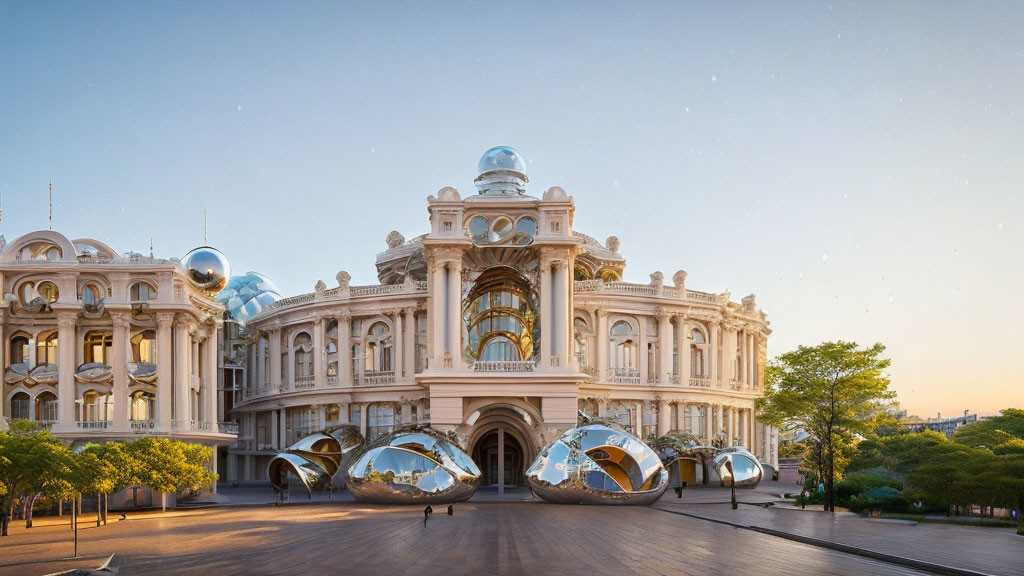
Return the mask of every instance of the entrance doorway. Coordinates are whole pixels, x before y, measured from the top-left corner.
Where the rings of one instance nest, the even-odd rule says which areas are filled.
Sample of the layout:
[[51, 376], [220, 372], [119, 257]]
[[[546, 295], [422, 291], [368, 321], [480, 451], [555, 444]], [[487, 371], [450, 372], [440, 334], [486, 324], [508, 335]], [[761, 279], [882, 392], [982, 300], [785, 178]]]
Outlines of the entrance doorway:
[[499, 493], [503, 493], [505, 488], [513, 488], [523, 485], [524, 459], [523, 449], [517, 439], [502, 428], [497, 428], [485, 434], [474, 446], [472, 457], [481, 469], [483, 486], [497, 486]]

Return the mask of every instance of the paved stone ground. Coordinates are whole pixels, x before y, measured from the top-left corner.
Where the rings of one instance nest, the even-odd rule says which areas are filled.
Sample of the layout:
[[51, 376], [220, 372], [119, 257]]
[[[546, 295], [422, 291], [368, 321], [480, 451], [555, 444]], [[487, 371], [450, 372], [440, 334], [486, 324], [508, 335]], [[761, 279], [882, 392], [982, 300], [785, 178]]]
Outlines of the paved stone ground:
[[421, 507], [378, 507], [349, 502], [334, 502], [284, 507], [228, 507], [142, 516], [80, 531], [80, 552], [89, 559], [81, 561], [41, 561], [71, 553], [70, 532], [66, 526], [41, 526], [27, 532], [21, 527], [0, 543], [0, 574], [35, 575], [80, 566], [98, 566], [112, 551], [118, 554], [121, 574], [293, 574], [297, 573], [394, 574], [737, 574], [761, 573], [818, 576], [825, 574], [915, 574], [919, 572], [863, 558], [647, 508], [563, 506], [535, 503], [464, 503], [455, 505], [455, 516], [435, 515], [424, 528]]

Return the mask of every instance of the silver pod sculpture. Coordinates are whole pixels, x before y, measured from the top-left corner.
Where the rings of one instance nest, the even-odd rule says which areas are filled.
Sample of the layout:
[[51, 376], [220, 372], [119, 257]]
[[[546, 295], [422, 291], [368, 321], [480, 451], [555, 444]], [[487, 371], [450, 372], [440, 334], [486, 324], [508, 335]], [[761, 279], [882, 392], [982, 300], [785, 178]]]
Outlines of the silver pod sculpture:
[[412, 426], [397, 430], [372, 442], [354, 459], [348, 470], [347, 484], [351, 493], [359, 500], [389, 504], [448, 503], [466, 500], [472, 497], [481, 481], [481, 472], [471, 458], [450, 438], [441, 432], [425, 426]]
[[647, 505], [660, 498], [668, 487], [668, 473], [657, 454], [642, 441], [612, 422], [593, 419], [583, 416], [583, 425], [568, 430], [541, 451], [526, 473], [527, 482], [535, 494], [547, 502], [558, 503], [624, 505]]
[[735, 488], [752, 488], [757, 486], [764, 475], [764, 471], [757, 457], [741, 446], [723, 448], [707, 445], [700, 437], [686, 432], [674, 430], [658, 438], [654, 446], [662, 462], [669, 471], [671, 484], [678, 486], [685, 482], [699, 482], [706, 485], [711, 481], [718, 481], [722, 487], [729, 487], [735, 478]]
[[271, 460], [268, 467], [268, 475], [275, 491], [279, 492], [287, 489], [287, 476], [290, 472], [300, 479], [310, 495], [314, 489], [331, 489], [344, 483], [344, 478], [336, 478], [340, 470], [343, 475], [347, 464], [363, 444], [363, 439], [356, 426], [338, 426], [306, 436], [280, 453]]

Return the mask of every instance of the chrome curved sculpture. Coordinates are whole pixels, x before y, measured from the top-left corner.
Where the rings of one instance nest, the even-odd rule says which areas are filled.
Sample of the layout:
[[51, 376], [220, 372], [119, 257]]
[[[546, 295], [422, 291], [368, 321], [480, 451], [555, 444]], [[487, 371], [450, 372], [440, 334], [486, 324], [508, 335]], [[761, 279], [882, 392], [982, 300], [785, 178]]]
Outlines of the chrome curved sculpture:
[[348, 470], [347, 486], [356, 499], [386, 504], [447, 503], [466, 500], [473, 496], [481, 480], [481, 472], [472, 459], [447, 436], [436, 430], [422, 426], [413, 426], [400, 429], [373, 442], [355, 460]]
[[534, 493], [545, 501], [556, 503], [608, 504], [619, 505], [647, 505], [660, 498], [668, 487], [668, 473], [657, 454], [642, 441], [612, 422], [584, 418], [584, 425], [567, 430], [561, 437], [544, 448], [526, 472], [526, 479]]
[[287, 489], [287, 473], [291, 470], [302, 482], [311, 498], [313, 489], [325, 489], [332, 490], [336, 484], [334, 479], [339, 470], [343, 470], [344, 466], [363, 443], [363, 438], [355, 426], [346, 425], [331, 428], [306, 436], [290, 446], [271, 460], [268, 467], [268, 475], [275, 491], [280, 492]]
[[676, 471], [676, 481], [681, 479], [681, 464], [686, 461], [690, 461], [702, 468], [702, 483], [706, 485], [711, 477], [710, 471], [716, 473], [723, 487], [729, 487], [731, 480], [735, 474], [737, 488], [752, 488], [757, 486], [764, 474], [763, 469], [756, 456], [740, 446], [721, 448], [704, 444], [703, 439], [695, 435], [683, 431], [673, 430], [658, 438], [655, 443], [655, 449], [662, 462], [670, 472]]
[[732, 446], [721, 451], [713, 458], [713, 464], [722, 481], [722, 486], [731, 486], [734, 482], [735, 488], [751, 488], [756, 487], [764, 475], [764, 470], [756, 457], [744, 448], [737, 446]]

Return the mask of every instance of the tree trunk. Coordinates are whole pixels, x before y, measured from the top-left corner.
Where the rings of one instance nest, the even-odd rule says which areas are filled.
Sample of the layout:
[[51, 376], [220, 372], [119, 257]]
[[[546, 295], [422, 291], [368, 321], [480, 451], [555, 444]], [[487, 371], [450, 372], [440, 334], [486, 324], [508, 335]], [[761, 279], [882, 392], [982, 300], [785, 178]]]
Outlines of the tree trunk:
[[8, 516], [5, 506], [5, 510], [0, 511], [0, 537], [4, 537], [8, 536]]
[[108, 506], [109, 494], [104, 493], [103, 498], [103, 524], [106, 525], [107, 523]]
[[26, 529], [32, 528], [33, 524], [33, 512], [34, 504], [39, 494], [33, 494], [27, 498], [26, 513], [25, 520], [26, 518]]
[[97, 500], [96, 523], [96, 527], [100, 527], [101, 523], [101, 517], [102, 511], [101, 500], [102, 496], [101, 493], [97, 492]]

